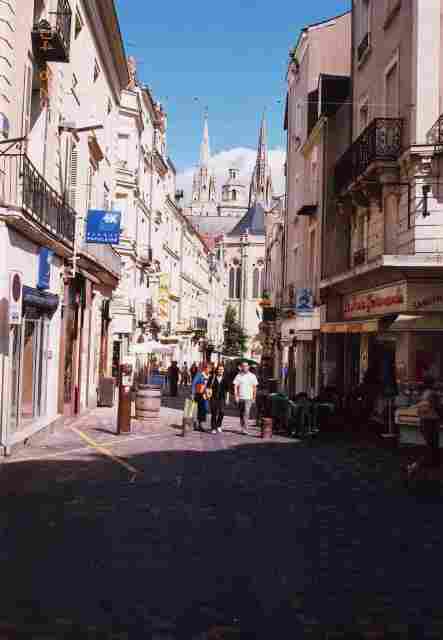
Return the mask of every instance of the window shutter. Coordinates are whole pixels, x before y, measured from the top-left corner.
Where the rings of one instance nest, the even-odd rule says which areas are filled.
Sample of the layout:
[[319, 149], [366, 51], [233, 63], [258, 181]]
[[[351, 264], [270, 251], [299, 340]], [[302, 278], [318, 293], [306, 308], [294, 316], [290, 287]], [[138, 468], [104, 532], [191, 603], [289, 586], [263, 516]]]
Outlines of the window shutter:
[[25, 136], [29, 133], [30, 129], [31, 119], [32, 95], [32, 68], [29, 66], [27, 66], [25, 72], [25, 80], [24, 103], [24, 107], [23, 111], [24, 115], [23, 132]]
[[72, 143], [70, 154], [69, 173], [69, 203], [72, 208], [76, 210], [77, 198], [78, 171], [78, 149], [76, 144]]

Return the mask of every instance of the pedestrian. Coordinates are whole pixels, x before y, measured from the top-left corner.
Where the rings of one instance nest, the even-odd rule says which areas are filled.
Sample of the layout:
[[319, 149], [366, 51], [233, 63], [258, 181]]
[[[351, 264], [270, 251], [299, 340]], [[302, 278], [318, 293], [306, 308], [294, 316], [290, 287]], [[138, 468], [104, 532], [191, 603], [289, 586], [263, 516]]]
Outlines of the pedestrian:
[[190, 377], [189, 370], [187, 364], [187, 362], [184, 362], [181, 372], [181, 387], [185, 387], [189, 385], [189, 375]]
[[431, 376], [427, 375], [424, 379], [423, 384], [423, 390], [421, 398], [417, 405], [417, 410], [420, 420], [420, 430], [425, 440], [427, 447], [427, 451], [424, 458], [414, 463], [408, 467], [408, 478], [412, 477], [421, 469], [425, 467], [434, 469], [440, 467], [440, 453], [439, 444], [440, 426], [443, 419], [443, 408], [438, 394], [435, 390], [435, 379]]
[[227, 396], [229, 389], [229, 382], [225, 372], [223, 364], [219, 364], [216, 368], [215, 372], [209, 377], [208, 384], [208, 390], [210, 393], [210, 400], [209, 400], [211, 416], [211, 429], [213, 434], [222, 432], [222, 425], [224, 417]]
[[177, 397], [178, 393], [178, 385], [180, 372], [176, 361], [173, 361], [171, 365], [168, 369], [168, 377], [170, 393], [170, 397]]
[[190, 369], [191, 380], [191, 384], [194, 380], [194, 379], [198, 372], [198, 367], [196, 363], [194, 361]]
[[209, 366], [205, 363], [201, 365], [200, 370], [195, 376], [192, 383], [192, 397], [197, 403], [197, 431], [204, 431], [202, 424], [206, 422], [208, 410], [208, 399], [207, 388], [209, 376]]
[[235, 400], [239, 408], [240, 423], [243, 433], [247, 434], [251, 408], [255, 402], [258, 383], [256, 375], [249, 371], [249, 365], [246, 361], [240, 364], [240, 371], [234, 380]]

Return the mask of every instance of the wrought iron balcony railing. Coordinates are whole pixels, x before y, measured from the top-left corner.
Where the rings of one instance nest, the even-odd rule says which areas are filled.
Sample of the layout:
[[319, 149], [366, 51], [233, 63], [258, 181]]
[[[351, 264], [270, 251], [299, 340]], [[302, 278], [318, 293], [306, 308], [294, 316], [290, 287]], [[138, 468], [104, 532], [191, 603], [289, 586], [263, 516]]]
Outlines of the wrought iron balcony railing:
[[347, 187], [364, 174], [370, 165], [375, 162], [394, 162], [400, 157], [402, 146], [403, 118], [375, 118], [342, 156], [337, 163], [335, 169], [335, 187], [337, 195], [344, 191]]
[[76, 213], [65, 201], [63, 197], [51, 187], [24, 153], [4, 155], [0, 160], [0, 205], [6, 207], [14, 207], [20, 209], [29, 219], [38, 224], [58, 240], [72, 246], [74, 241]]
[[443, 115], [441, 115], [432, 127], [428, 132], [426, 137], [427, 139], [427, 144], [443, 145]]
[[191, 326], [193, 330], [206, 331], [207, 331], [208, 327], [208, 320], [204, 318], [197, 317], [193, 317], [191, 321]]
[[71, 35], [72, 11], [68, 0], [58, 0], [56, 12], [50, 13], [33, 26], [32, 37], [34, 52], [38, 60], [42, 62], [69, 62]]

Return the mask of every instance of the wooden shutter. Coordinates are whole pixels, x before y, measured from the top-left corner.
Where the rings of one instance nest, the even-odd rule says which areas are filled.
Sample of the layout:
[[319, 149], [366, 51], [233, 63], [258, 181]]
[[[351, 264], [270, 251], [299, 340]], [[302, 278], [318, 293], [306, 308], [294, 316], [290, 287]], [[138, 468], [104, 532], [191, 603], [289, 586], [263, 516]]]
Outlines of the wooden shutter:
[[23, 122], [23, 135], [25, 136], [29, 133], [30, 129], [31, 119], [32, 97], [32, 70], [31, 66], [26, 66], [25, 70], [24, 89]]
[[78, 148], [76, 144], [72, 143], [70, 151], [69, 174], [69, 203], [72, 208], [76, 210], [77, 200], [78, 171]]

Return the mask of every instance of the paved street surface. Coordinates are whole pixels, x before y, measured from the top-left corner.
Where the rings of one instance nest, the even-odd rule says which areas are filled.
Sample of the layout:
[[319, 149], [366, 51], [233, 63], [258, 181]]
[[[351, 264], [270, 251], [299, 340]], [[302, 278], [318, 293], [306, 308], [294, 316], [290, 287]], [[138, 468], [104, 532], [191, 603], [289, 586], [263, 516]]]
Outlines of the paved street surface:
[[[237, 419], [228, 417], [223, 435], [191, 434], [183, 439], [177, 427], [181, 421], [178, 401], [163, 409], [160, 421], [148, 427], [135, 423], [131, 436], [115, 436], [115, 412], [101, 408], [59, 433], [46, 437], [0, 464], [0, 491], [2, 498], [0, 559], [2, 584], [0, 638], [154, 638], [158, 640], [237, 638], [443, 638], [442, 574], [443, 558], [441, 496], [409, 496], [402, 487], [398, 459], [393, 453], [331, 441], [304, 443], [277, 437], [269, 441], [236, 433]], [[370, 630], [386, 631], [385, 635], [369, 635]]]

